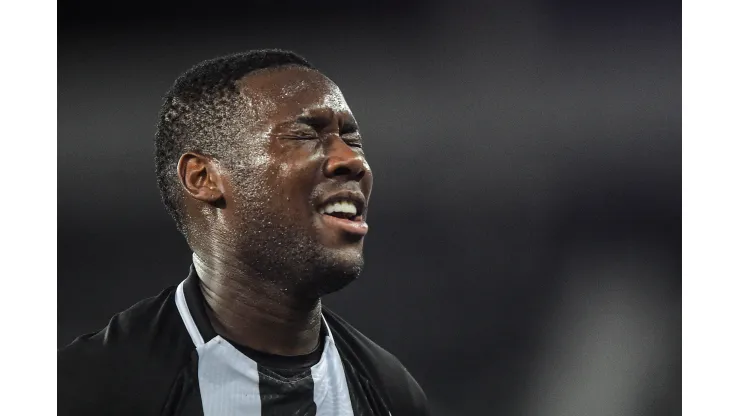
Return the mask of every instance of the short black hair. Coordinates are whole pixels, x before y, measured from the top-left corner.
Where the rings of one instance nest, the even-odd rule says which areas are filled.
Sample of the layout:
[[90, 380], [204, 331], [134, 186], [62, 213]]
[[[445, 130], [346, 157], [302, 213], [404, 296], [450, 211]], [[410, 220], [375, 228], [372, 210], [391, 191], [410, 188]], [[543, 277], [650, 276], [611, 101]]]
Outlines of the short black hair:
[[235, 126], [244, 121], [237, 118], [240, 93], [235, 83], [251, 72], [262, 69], [294, 65], [315, 69], [306, 59], [293, 52], [275, 49], [266, 49], [234, 54], [205, 61], [194, 66], [181, 75], [166, 94], [160, 111], [155, 141], [155, 165], [158, 185], [165, 207], [175, 221], [179, 231], [185, 234], [183, 207], [181, 203], [182, 192], [176, 170], [177, 164], [182, 154], [191, 151], [219, 158], [225, 149], [225, 140], [239, 130]]

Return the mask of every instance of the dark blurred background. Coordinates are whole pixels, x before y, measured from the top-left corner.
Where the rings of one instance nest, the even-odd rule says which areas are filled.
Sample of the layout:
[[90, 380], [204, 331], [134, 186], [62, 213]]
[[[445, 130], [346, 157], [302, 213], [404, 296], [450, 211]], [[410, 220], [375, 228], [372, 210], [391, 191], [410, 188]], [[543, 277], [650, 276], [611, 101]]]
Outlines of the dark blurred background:
[[340, 86], [359, 121], [375, 179], [366, 249], [367, 267], [360, 280], [325, 302], [404, 362], [426, 391], [436, 415], [491, 414], [522, 415], [680, 415], [681, 159], [681, 6], [680, 2], [545, 0], [487, 3], [471, 1], [228, 1], [200, 2], [131, 0], [119, 2], [59, 2], [58, 85], [58, 347], [78, 335], [103, 326], [112, 314], [185, 278], [191, 254], [160, 202], [153, 169], [153, 137], [160, 98], [179, 74], [198, 61], [232, 52], [273, 47], [296, 50], [329, 75]]

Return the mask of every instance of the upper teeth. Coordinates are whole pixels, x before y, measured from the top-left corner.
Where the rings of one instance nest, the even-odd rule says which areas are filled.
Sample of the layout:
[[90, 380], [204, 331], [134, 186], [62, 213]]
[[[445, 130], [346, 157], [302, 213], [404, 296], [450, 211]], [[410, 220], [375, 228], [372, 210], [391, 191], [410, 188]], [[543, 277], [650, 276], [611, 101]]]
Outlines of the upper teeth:
[[352, 202], [348, 201], [339, 201], [337, 202], [331, 203], [319, 209], [319, 213], [324, 214], [329, 214], [337, 212], [347, 213], [353, 215], [357, 215], [357, 208]]

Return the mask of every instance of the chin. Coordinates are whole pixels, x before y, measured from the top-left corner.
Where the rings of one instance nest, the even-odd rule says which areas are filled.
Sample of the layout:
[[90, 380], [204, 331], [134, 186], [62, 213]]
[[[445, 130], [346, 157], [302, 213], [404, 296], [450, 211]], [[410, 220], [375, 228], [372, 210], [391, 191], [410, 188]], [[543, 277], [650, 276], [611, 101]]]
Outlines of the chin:
[[363, 269], [364, 261], [361, 251], [353, 250], [330, 250], [319, 263], [314, 265], [314, 269], [307, 289], [315, 295], [321, 296], [338, 291], [345, 287], [359, 277]]

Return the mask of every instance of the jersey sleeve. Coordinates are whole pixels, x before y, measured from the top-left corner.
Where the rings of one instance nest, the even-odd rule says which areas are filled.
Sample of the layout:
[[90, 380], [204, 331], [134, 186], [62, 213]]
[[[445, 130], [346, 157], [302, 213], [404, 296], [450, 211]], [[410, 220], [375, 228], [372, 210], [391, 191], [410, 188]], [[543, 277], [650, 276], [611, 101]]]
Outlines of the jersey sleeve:
[[106, 403], [110, 404], [111, 400], [109, 392], [114, 390], [112, 379], [106, 374], [111, 371], [85, 337], [81, 337], [67, 347], [57, 352], [57, 410], [59, 415], [94, 415], [106, 413]]
[[400, 362], [394, 357], [387, 360], [386, 373], [384, 379], [384, 383], [394, 415], [427, 416], [431, 414], [427, 398], [423, 390], [418, 383]]
[[58, 406], [58, 415], [161, 415], [178, 384], [177, 380], [192, 361], [193, 345], [177, 313], [170, 290], [155, 298], [147, 299], [120, 313], [113, 316], [108, 325], [99, 332], [82, 336], [57, 352]]

